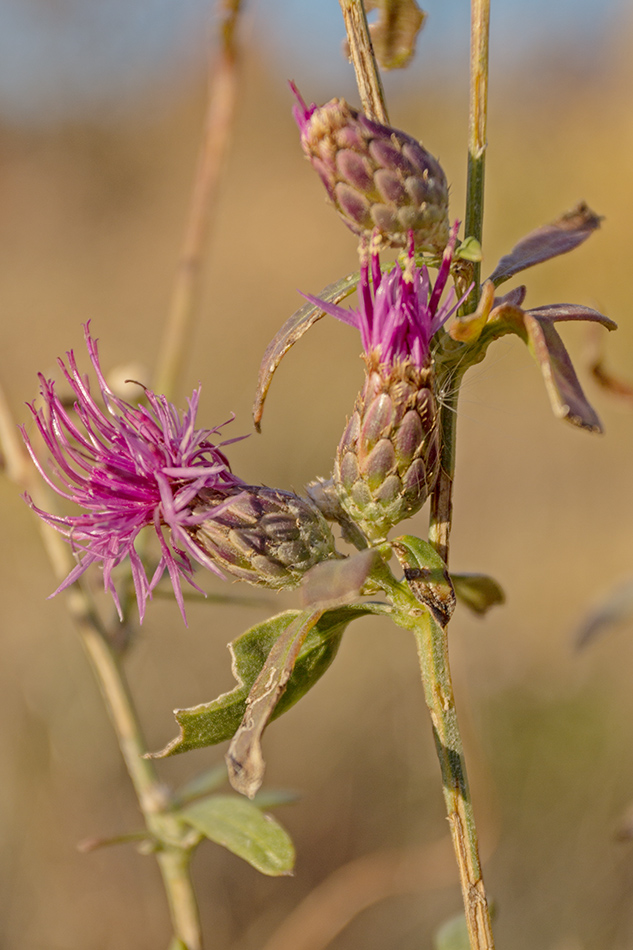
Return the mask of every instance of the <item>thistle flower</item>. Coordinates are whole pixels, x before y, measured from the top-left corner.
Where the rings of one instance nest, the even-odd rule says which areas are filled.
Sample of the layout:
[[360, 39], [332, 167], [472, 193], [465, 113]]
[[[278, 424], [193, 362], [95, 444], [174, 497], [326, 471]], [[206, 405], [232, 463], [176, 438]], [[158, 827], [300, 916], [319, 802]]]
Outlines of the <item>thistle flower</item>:
[[[31, 457], [45, 481], [58, 494], [85, 509], [78, 515], [61, 516], [43, 511], [25, 496], [32, 509], [48, 524], [64, 535], [72, 546], [79, 562], [54, 593], [65, 590], [95, 562], [102, 565], [105, 590], [110, 592], [121, 617], [120, 601], [112, 577], [113, 568], [129, 557], [141, 622], [147, 601], [166, 570], [169, 574], [179, 606], [185, 620], [184, 604], [180, 584], [182, 577], [194, 586], [192, 560], [223, 576], [211, 557], [195, 543], [190, 532], [200, 521], [220, 515], [224, 504], [221, 500], [212, 511], [195, 514], [194, 502], [204, 488], [221, 494], [245, 484], [233, 474], [221, 448], [237, 438], [216, 444], [210, 438], [222, 428], [195, 429], [200, 390], [193, 391], [186, 411], [178, 411], [164, 396], [145, 390], [146, 405], [132, 406], [115, 395], [106, 382], [101, 369], [96, 342], [85, 325], [85, 340], [104, 408], [100, 408], [91, 391], [88, 377], [80, 374], [73, 351], [67, 352], [67, 362], [57, 361], [74, 394], [76, 418], [68, 412], [56, 392], [53, 381], [39, 375], [44, 409], [28, 404], [50, 457], [47, 464], [40, 462], [23, 426], [21, 431]], [[144, 527], [153, 527], [159, 540], [161, 557], [150, 580], [135, 546], [136, 538]]]
[[388, 274], [382, 274], [377, 249], [362, 260], [358, 310], [350, 310], [304, 295], [326, 312], [359, 329], [364, 347], [367, 372], [365, 383], [338, 447], [334, 470], [334, 483], [343, 507], [371, 540], [382, 540], [393, 525], [417, 512], [433, 489], [439, 470], [439, 436], [437, 427], [433, 369], [430, 348], [433, 336], [460, 305], [452, 289], [443, 304], [441, 299], [447, 283], [457, 237], [458, 222], [455, 222], [435, 283], [431, 285], [427, 268], [415, 265], [413, 240], [410, 236], [408, 257], [403, 268], [397, 264]]
[[416, 246], [432, 250], [443, 250], [448, 240], [448, 187], [442, 167], [416, 139], [399, 130], [375, 122], [353, 108], [343, 99], [334, 99], [320, 107], [307, 105], [292, 82], [291, 88], [297, 100], [293, 113], [301, 133], [301, 145], [307, 157], [319, 175], [333, 204], [349, 228], [358, 235], [377, 230], [383, 243], [398, 247], [406, 247], [408, 233], [412, 230]]

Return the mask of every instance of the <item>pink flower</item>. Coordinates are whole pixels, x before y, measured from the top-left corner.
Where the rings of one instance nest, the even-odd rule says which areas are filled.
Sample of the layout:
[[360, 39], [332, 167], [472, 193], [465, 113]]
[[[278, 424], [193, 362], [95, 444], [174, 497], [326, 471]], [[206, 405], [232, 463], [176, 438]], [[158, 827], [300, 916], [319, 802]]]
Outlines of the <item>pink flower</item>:
[[[67, 352], [67, 364], [59, 358], [59, 365], [75, 396], [74, 413], [69, 413], [55, 391], [54, 382], [39, 375], [43, 410], [28, 404], [50, 457], [44, 464], [38, 458], [24, 427], [20, 428], [28, 450], [42, 477], [56, 493], [80, 506], [84, 510], [78, 515], [60, 516], [42, 511], [26, 496], [31, 507], [47, 523], [66, 536], [79, 561], [54, 594], [67, 588], [95, 562], [102, 566], [105, 589], [110, 592], [121, 617], [121, 607], [112, 576], [112, 570], [129, 556], [141, 622], [144, 617], [146, 602], [167, 569], [176, 598], [186, 623], [180, 578], [193, 585], [193, 560], [223, 577], [211, 558], [195, 543], [187, 529], [221, 512], [226, 505], [219, 503], [212, 513], [194, 514], [195, 501], [201, 489], [233, 489], [227, 504], [235, 499], [235, 488], [244, 483], [233, 474], [221, 447], [239, 439], [215, 443], [210, 438], [221, 429], [195, 429], [200, 390], [194, 390], [185, 411], [178, 410], [163, 396], [144, 390], [146, 405], [132, 406], [115, 395], [106, 382], [100, 366], [96, 340], [91, 337], [88, 324], [84, 327], [87, 347], [100, 392], [103, 409], [92, 395], [88, 377], [80, 375], [73, 351]], [[143, 528], [153, 526], [160, 543], [161, 557], [150, 580], [134, 543]]]
[[448, 279], [457, 237], [458, 221], [452, 228], [435, 283], [432, 287], [426, 266], [419, 267], [415, 264], [413, 241], [410, 237], [408, 258], [403, 269], [397, 263], [389, 273], [381, 273], [378, 251], [373, 250], [370, 256], [365, 254], [361, 263], [361, 277], [358, 287], [359, 309], [349, 310], [304, 293], [305, 298], [339, 320], [356, 327], [360, 332], [366, 354], [376, 352], [382, 365], [391, 366], [398, 362], [413, 362], [420, 370], [427, 362], [432, 338], [457, 309], [465, 298], [455, 301], [454, 289], [450, 291], [444, 303], [440, 302]]

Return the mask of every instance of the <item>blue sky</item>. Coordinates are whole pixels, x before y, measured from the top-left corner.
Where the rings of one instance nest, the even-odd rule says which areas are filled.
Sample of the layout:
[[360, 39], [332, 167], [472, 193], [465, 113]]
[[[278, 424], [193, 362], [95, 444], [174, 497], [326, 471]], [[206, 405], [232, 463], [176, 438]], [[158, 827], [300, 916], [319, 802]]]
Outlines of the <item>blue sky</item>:
[[[31, 0], [0, 0], [0, 120], [22, 123], [51, 122], [70, 116], [124, 108], [131, 95], [162, 73], [168, 86], [201, 65], [212, 33], [215, 0]], [[523, 63], [537, 48], [550, 58], [575, 52], [584, 69], [599, 69], [606, 64], [608, 46], [624, 25], [632, 27], [628, 0], [554, 0], [493, 0], [492, 33], [494, 64], [499, 71]], [[246, 30], [252, 42], [257, 42], [283, 78], [293, 76], [304, 82], [326, 76], [330, 84], [341, 83], [350, 73], [340, 53], [343, 31], [338, 0], [255, 0], [246, 3]], [[429, 15], [419, 51], [426, 66], [447, 73], [465, 61], [468, 42], [468, 0], [429, 0], [424, 6]]]

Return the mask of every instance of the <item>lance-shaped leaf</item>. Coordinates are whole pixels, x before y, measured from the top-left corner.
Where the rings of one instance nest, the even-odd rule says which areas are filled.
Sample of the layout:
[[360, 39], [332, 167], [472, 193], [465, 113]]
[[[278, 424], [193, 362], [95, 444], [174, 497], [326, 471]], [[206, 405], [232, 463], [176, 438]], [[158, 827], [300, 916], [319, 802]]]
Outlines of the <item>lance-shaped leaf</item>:
[[496, 580], [488, 575], [473, 573], [456, 574], [451, 572], [450, 576], [457, 599], [477, 615], [484, 615], [491, 607], [505, 603], [505, 595], [503, 590]]
[[575, 372], [572, 362], [560, 336], [552, 323], [546, 320], [540, 320], [527, 311], [525, 317], [525, 326], [528, 333], [530, 349], [540, 366], [554, 413], [560, 418], [564, 419], [579, 427], [598, 433], [603, 432], [600, 420], [595, 411], [586, 398]]
[[[265, 401], [273, 376], [285, 355], [313, 324], [323, 317], [324, 311], [313, 303], [309, 302], [298, 309], [286, 322], [278, 332], [268, 346], [261, 362], [253, 410], [254, 427], [260, 432]], [[353, 273], [327, 286], [317, 296], [325, 302], [338, 304], [353, 292], [360, 278], [359, 273]]]
[[[180, 726], [180, 735], [159, 752], [153, 753], [151, 757], [160, 758], [211, 745], [230, 739], [235, 733], [244, 715], [247, 698], [275, 642], [303, 611], [288, 610], [252, 627], [229, 645], [232, 658], [232, 668], [237, 684], [230, 692], [223, 694], [214, 701], [175, 711], [176, 719]], [[334, 659], [344, 630], [352, 620], [370, 614], [389, 613], [387, 605], [367, 603], [350, 605], [326, 611], [309, 633], [298, 655], [293, 674], [274, 713], [273, 719], [282, 714], [303, 696], [320, 678]]]
[[585, 202], [581, 202], [573, 209], [565, 213], [552, 223], [538, 228], [527, 235], [516, 244], [509, 254], [502, 257], [489, 278], [496, 286], [525, 269], [570, 251], [585, 241], [600, 225], [601, 218], [590, 209]]
[[444, 626], [449, 622], [455, 607], [455, 593], [445, 564], [432, 546], [427, 542], [413, 536], [401, 536], [392, 542], [392, 547], [404, 570], [405, 577], [414, 596], [430, 609], [437, 622]]
[[291, 838], [282, 826], [272, 817], [263, 813], [255, 804], [235, 796], [211, 796], [180, 810], [178, 816], [208, 839], [226, 848], [264, 874], [271, 876], [290, 875], [294, 866], [295, 854]]

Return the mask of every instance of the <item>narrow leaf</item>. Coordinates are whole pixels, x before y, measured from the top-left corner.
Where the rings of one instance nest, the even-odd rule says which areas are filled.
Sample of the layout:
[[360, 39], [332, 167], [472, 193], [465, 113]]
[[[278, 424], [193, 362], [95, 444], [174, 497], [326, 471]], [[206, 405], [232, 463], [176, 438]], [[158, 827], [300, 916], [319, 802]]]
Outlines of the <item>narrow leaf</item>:
[[552, 223], [541, 227], [531, 232], [519, 241], [508, 255], [501, 258], [490, 278], [494, 284], [498, 285], [523, 270], [569, 251], [583, 243], [600, 225], [601, 218], [590, 209], [586, 203], [582, 202]]
[[[253, 417], [255, 428], [260, 431], [265, 401], [273, 376], [286, 353], [304, 334], [308, 329], [324, 315], [324, 311], [312, 303], [306, 303], [295, 312], [286, 322], [271, 341], [266, 350], [260, 366], [258, 381], [253, 409]], [[360, 278], [359, 273], [354, 273], [327, 286], [317, 296], [326, 302], [338, 304], [353, 292]]]
[[226, 757], [229, 779], [233, 788], [252, 799], [262, 784], [265, 768], [261, 747], [262, 735], [293, 671], [300, 650], [308, 634], [325, 612], [320, 608], [300, 613], [274, 643], [266, 660], [249, 693], [243, 718], [232, 740]]
[[405, 577], [412, 592], [417, 600], [429, 607], [437, 622], [444, 626], [448, 623], [455, 607], [455, 594], [445, 564], [432, 546], [427, 542], [413, 536], [402, 536], [392, 542], [392, 547], [404, 570]]
[[586, 321], [600, 324], [611, 331], [617, 329], [617, 325], [614, 321], [597, 311], [590, 308], [575, 304], [561, 303], [533, 308], [527, 311], [540, 321], [548, 320], [552, 323], [566, 321]]
[[292, 873], [295, 857], [294, 847], [289, 835], [277, 821], [264, 813], [253, 803], [235, 796], [212, 796], [187, 807], [178, 813], [181, 818], [210, 840], [221, 845], [250, 864], [262, 873], [271, 876], [288, 875]]
[[531, 313], [526, 312], [524, 317], [530, 348], [540, 366], [554, 413], [560, 418], [564, 419], [579, 427], [595, 432], [602, 432], [602, 425], [597, 415], [585, 396], [577, 377], [570, 358], [556, 329], [551, 321], [538, 319]]
[[[244, 714], [248, 695], [274, 643], [301, 612], [296, 610], [288, 610], [252, 627], [230, 644], [233, 673], [238, 683], [231, 691], [223, 694], [214, 701], [175, 711], [176, 719], [180, 727], [180, 735], [159, 752], [150, 754], [154, 758], [160, 758], [198, 748], [213, 745], [231, 738], [239, 726]], [[385, 614], [390, 611], [386, 605], [368, 603], [350, 605], [327, 611], [309, 633], [299, 653], [292, 676], [272, 718], [276, 718], [298, 701], [320, 678], [335, 658], [345, 627], [354, 619], [371, 614]]]
[[451, 578], [457, 599], [475, 613], [483, 616], [491, 607], [505, 603], [505, 594], [498, 582], [488, 575], [473, 573], [456, 574], [451, 572]]

